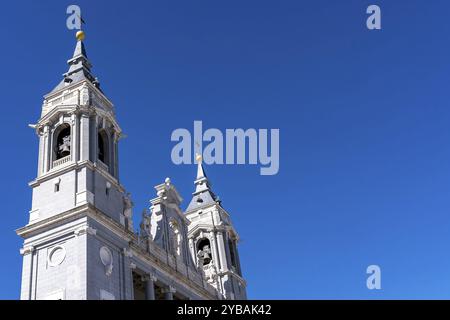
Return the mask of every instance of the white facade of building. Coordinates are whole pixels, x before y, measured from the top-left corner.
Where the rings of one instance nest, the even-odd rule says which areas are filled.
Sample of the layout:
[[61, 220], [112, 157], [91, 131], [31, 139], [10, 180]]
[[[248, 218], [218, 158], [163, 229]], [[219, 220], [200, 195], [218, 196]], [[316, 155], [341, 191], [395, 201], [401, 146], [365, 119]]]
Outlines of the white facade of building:
[[34, 127], [39, 138], [39, 148], [37, 178], [30, 183], [33, 192], [32, 203], [28, 224], [16, 231], [25, 240], [21, 252], [23, 260], [21, 299], [246, 299], [246, 283], [242, 277], [237, 245], [239, 237], [232, 225], [228, 214], [212, 191], [200, 159], [195, 183], [196, 189], [185, 213], [180, 207], [181, 198], [170, 179], [155, 187], [156, 195], [148, 212], [144, 212], [139, 232], [134, 232], [132, 220], [132, 203], [129, 195], [119, 181], [119, 142], [123, 133], [115, 118], [114, 106], [102, 92], [98, 79], [93, 76], [83, 41], [78, 39], [73, 57], [68, 62], [69, 68], [60, 84], [44, 98], [41, 117]]

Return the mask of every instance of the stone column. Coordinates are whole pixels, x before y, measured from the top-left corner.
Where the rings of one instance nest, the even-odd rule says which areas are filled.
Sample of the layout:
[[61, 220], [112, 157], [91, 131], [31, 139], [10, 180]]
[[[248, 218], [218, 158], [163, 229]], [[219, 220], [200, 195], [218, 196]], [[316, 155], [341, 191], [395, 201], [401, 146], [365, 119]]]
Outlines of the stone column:
[[93, 162], [97, 163], [98, 157], [98, 146], [99, 122], [99, 116], [95, 116], [93, 119], [92, 137], [91, 137], [90, 141], [92, 144], [92, 153], [91, 158]]
[[[129, 276], [130, 274], [131, 284], [133, 281], [133, 273], [134, 271], [137, 267], [135, 263], [131, 262], [129, 266], [130, 267], [129, 271], [130, 269]], [[131, 300], [135, 300], [134, 293], [133, 287], [131, 291], [132, 295]]]
[[43, 151], [44, 153], [43, 157], [44, 161], [43, 173], [45, 173], [49, 171], [51, 167], [50, 168], [51, 154], [51, 131], [49, 125], [44, 126], [44, 149]]
[[89, 138], [90, 132], [90, 122], [89, 115], [85, 114], [81, 114], [80, 125], [80, 160], [89, 160], [90, 156], [89, 157], [90, 147], [90, 136]]
[[[24, 273], [22, 277], [21, 300], [32, 300], [33, 282], [33, 275], [34, 271], [33, 258], [33, 253], [36, 249], [32, 246], [28, 246], [21, 249], [20, 253], [23, 257], [23, 271]], [[28, 275], [26, 275], [25, 271], [28, 271]]]
[[224, 241], [223, 232], [218, 230], [217, 235], [218, 251], [221, 262], [221, 271], [226, 271], [228, 268], [226, 256], [226, 250]]
[[147, 275], [143, 277], [143, 281], [145, 281], [145, 290], [146, 300], [155, 300], [155, 293], [154, 282], [158, 279], [152, 275]]
[[45, 140], [43, 132], [39, 132], [39, 146], [38, 165], [38, 169], [37, 176], [40, 177], [44, 170], [44, 150]]
[[114, 168], [115, 158], [115, 153], [114, 144], [115, 136], [114, 132], [110, 134], [108, 130], [108, 153], [109, 151], [108, 158], [109, 162], [108, 165], [108, 169], [109, 173], [113, 176], [115, 176]]
[[115, 137], [114, 145], [115, 153], [114, 151], [115, 156], [114, 161], [114, 175], [118, 181], [119, 179], [119, 162], [118, 149], [118, 145], [120, 137], [119, 137], [116, 132]]
[[219, 270], [221, 264], [218, 252], [218, 248], [215, 232], [211, 231], [209, 235], [209, 237], [213, 259], [214, 265], [216, 266], [217, 270]]
[[78, 158], [78, 142], [79, 138], [78, 131], [78, 115], [74, 113], [74, 114], [71, 115], [71, 124], [72, 122], [71, 129], [72, 138], [71, 145], [71, 158], [72, 162], [77, 162]]
[[197, 261], [196, 254], [194, 246], [194, 242], [192, 238], [189, 238], [189, 251], [191, 255], [191, 256], [193, 259], [195, 264], [197, 265]]
[[[109, 167], [111, 175], [113, 175], [115, 178], [116, 176], [116, 172], [115, 168], [116, 162], [116, 150], [115, 146], [116, 142], [116, 134], [113, 130], [113, 132], [111, 135], [110, 147], [111, 151], [111, 155]], [[111, 129], [114, 130], [114, 129], [115, 128]]]
[[173, 293], [177, 292], [176, 291], [176, 289], [174, 287], [170, 286], [164, 290], [164, 294], [165, 300], [173, 300]]

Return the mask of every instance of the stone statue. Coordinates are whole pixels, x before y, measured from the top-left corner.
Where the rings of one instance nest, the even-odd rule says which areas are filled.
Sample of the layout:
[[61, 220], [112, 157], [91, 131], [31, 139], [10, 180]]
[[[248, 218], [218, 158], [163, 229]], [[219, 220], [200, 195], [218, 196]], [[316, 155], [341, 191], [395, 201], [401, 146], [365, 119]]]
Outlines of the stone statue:
[[142, 215], [142, 219], [140, 225], [140, 236], [144, 238], [149, 238], [150, 234], [151, 225], [150, 216], [148, 215], [146, 210], [143, 210]]
[[132, 210], [133, 204], [130, 198], [130, 194], [128, 192], [123, 198], [123, 215], [125, 219], [125, 225], [128, 230], [133, 230], [132, 214]]
[[172, 231], [170, 235], [170, 238], [172, 242], [172, 247], [176, 256], [182, 257], [181, 256], [181, 245], [182, 237], [180, 233], [179, 223], [174, 219], [172, 218], [169, 223], [169, 225]]

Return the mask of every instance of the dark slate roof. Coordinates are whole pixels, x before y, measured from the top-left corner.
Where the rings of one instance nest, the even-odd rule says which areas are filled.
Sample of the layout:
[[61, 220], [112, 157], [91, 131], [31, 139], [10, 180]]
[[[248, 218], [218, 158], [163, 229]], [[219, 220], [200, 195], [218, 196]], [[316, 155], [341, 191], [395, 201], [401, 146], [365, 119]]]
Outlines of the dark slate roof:
[[88, 59], [84, 43], [80, 40], [78, 40], [72, 58], [67, 62], [69, 66], [69, 70], [63, 74], [63, 80], [49, 93], [55, 92], [61, 89], [70, 84], [72, 84], [86, 80], [90, 81], [94, 85], [100, 90], [100, 85], [97, 78], [92, 75], [91, 70], [92, 65]]
[[186, 210], [188, 212], [212, 205], [218, 202], [218, 197], [212, 192], [210, 183], [205, 173], [203, 166], [201, 162], [198, 162], [197, 177], [195, 181], [196, 189], [190, 202]]

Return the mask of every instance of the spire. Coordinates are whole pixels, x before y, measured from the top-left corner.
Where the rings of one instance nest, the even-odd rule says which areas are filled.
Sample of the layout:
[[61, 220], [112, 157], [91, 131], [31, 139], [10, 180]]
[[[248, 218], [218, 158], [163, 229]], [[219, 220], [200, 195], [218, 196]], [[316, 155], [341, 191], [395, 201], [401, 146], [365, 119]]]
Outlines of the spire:
[[87, 57], [86, 49], [85, 48], [84, 43], [82, 40], [78, 40], [77, 42], [73, 56], [71, 60], [75, 59], [79, 57], [84, 59], [84, 60], [88, 62]]
[[197, 153], [196, 158], [198, 164], [197, 173], [197, 180], [202, 178], [206, 178], [206, 175], [205, 175], [202, 163], [202, 156], [198, 154]]
[[193, 192], [193, 197], [186, 211], [187, 212], [198, 209], [205, 206], [214, 204], [219, 201], [217, 196], [213, 193], [211, 189], [211, 185], [206, 175], [203, 167], [201, 155], [197, 154], [196, 156], [197, 164], [197, 175], [196, 179], [194, 183], [196, 187], [194, 194]]
[[202, 156], [198, 154], [196, 155], [197, 167], [197, 177], [194, 183], [196, 186], [196, 190], [194, 194], [204, 192], [202, 191], [210, 190], [210, 184], [205, 173], [202, 162]]
[[69, 68], [67, 72], [63, 74], [64, 79], [51, 91], [54, 92], [59, 90], [70, 84], [76, 83], [85, 80], [89, 81], [100, 90], [100, 85], [97, 78], [92, 75], [91, 71], [92, 65], [89, 60], [86, 51], [84, 43], [85, 36], [84, 32], [80, 30], [76, 33], [76, 37], [77, 41], [74, 52], [72, 58], [67, 61]]

